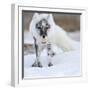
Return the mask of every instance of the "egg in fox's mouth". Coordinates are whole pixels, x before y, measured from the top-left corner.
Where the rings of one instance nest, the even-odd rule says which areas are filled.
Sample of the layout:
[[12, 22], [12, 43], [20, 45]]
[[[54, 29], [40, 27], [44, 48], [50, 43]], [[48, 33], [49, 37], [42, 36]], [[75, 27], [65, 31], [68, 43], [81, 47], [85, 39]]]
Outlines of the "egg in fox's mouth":
[[47, 44], [47, 43], [46, 39], [45, 41], [41, 41], [42, 44]]

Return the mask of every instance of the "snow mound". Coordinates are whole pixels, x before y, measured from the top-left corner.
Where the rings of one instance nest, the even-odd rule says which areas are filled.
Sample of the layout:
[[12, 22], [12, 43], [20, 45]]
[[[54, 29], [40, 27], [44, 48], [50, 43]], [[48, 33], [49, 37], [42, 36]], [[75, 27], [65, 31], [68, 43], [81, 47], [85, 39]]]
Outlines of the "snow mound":
[[79, 50], [80, 44], [78, 43], [74, 43], [76, 48], [77, 48], [76, 50], [67, 52], [62, 52], [61, 49], [54, 47], [54, 49], [56, 53], [56, 54], [52, 59], [53, 66], [49, 67], [48, 66], [48, 61], [46, 51], [46, 49], [43, 50], [40, 56], [40, 62], [41, 62], [43, 66], [42, 68], [36, 67], [31, 67], [33, 63], [34, 63], [36, 58], [35, 55], [36, 54], [25, 55], [24, 58], [24, 77], [27, 78], [43, 78], [47, 77], [45, 78], [50, 77], [59, 77], [74, 76], [80, 76], [81, 73], [80, 68], [80, 48]]

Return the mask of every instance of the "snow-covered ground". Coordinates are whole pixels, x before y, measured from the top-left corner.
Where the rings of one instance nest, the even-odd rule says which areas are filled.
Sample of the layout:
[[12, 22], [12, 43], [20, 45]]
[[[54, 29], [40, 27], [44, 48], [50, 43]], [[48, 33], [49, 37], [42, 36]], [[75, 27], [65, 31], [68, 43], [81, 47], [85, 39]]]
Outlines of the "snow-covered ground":
[[[55, 49], [56, 54], [52, 59], [53, 66], [49, 67], [47, 66], [48, 62], [47, 56], [46, 49], [43, 50], [40, 56], [40, 62], [41, 62], [43, 66], [42, 68], [36, 67], [31, 67], [31, 66], [34, 62], [36, 58], [35, 55], [36, 54], [30, 54], [24, 55], [24, 77], [27, 78], [39, 78], [46, 77], [44, 78], [51, 77], [61, 77], [76, 76], [80, 76], [81, 74], [80, 55], [80, 42], [76, 41], [72, 43], [74, 44], [73, 45], [76, 49], [76, 50], [68, 52], [63, 52], [59, 47], [58, 49], [55, 45], [54, 47], [54, 51]], [[31, 38], [30, 37], [31, 36], [27, 35], [25, 36], [29, 36], [29, 37], [25, 37], [24, 43], [33, 43], [32, 38], [31, 41], [27, 39]], [[77, 35], [78, 35], [80, 34], [72, 33], [69, 35], [73, 36], [73, 34], [75, 39], [75, 35], [77, 39]]]

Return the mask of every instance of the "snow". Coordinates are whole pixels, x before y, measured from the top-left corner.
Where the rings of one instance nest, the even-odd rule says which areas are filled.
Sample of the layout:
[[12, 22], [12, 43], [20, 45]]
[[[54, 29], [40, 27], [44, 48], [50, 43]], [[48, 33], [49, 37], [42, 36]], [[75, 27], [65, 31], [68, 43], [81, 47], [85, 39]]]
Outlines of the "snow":
[[[26, 77], [32, 78], [36, 78], [39, 77], [37, 78], [42, 77], [58, 77], [73, 76], [79, 76], [81, 74], [80, 71], [80, 55], [79, 53], [81, 52], [77, 51], [71, 51], [73, 52], [64, 53], [63, 55], [63, 53], [60, 55], [55, 56], [52, 60], [53, 65], [52, 67], [48, 67], [47, 64], [47, 58], [46, 60], [45, 55], [42, 59], [41, 57], [41, 62], [43, 62], [42, 65], [43, 63], [43, 67], [41, 68], [35, 67], [31, 67], [31, 65], [35, 62], [32, 60], [35, 60], [34, 55], [29, 55], [25, 57], [25, 61], [26, 60], [25, 62], [24, 75]], [[27, 60], [26, 57], [27, 57], [28, 57]]]
[[76, 30], [75, 32], [68, 32], [68, 34], [71, 38], [75, 40], [80, 41], [80, 31]]
[[49, 67], [48, 66], [48, 59], [47, 55], [46, 51], [47, 53], [46, 49], [43, 50], [40, 56], [40, 62], [41, 62], [43, 66], [42, 68], [36, 67], [31, 67], [33, 63], [34, 63], [36, 58], [35, 55], [36, 54], [32, 54], [24, 55], [24, 78], [40, 78], [55, 77], [66, 77], [75, 76], [79, 76], [81, 75], [81, 71], [80, 58], [80, 42], [75, 41], [74, 40], [73, 45], [76, 49], [74, 51], [64, 52], [59, 48], [54, 45], [53, 48], [53, 49], [56, 54], [53, 58], [52, 56], [52, 60], [53, 66]]

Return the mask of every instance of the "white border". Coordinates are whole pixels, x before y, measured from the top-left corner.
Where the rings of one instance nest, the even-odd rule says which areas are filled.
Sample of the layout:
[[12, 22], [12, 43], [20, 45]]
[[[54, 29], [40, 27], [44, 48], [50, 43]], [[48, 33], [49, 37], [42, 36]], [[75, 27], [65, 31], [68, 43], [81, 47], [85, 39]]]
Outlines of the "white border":
[[[83, 38], [86, 28], [86, 13], [87, 13], [85, 8], [66, 7], [59, 8], [47, 7], [49, 8], [44, 7], [40, 7], [27, 5], [21, 4], [12, 4], [12, 18], [11, 16], [12, 20], [12, 29], [11, 27], [12, 31], [12, 65], [11, 69], [12, 67], [11, 71], [12, 75], [11, 76], [11, 82], [12, 86], [20, 86], [41, 85], [48, 84], [44, 82], [44, 80], [48, 82], [49, 83], [51, 83], [52, 81], [53, 84], [57, 82], [58, 83], [62, 83], [77, 82], [87, 81], [86, 68], [86, 61], [84, 56], [83, 58], [84, 52], [82, 51], [85, 51], [83, 45], [84, 42], [83, 41], [84, 38]], [[58, 12], [74, 13], [81, 13], [81, 22], [80, 20], [81, 24], [80, 23], [81, 27], [81, 48], [82, 46], [81, 50], [81, 54], [82, 66], [82, 76], [80, 77], [74, 77], [62, 78], [54, 79], [56, 78], [51, 79], [47, 80], [49, 79], [43, 79], [43, 82], [41, 79], [33, 80], [25, 80], [23, 79], [22, 81], [22, 26], [18, 26], [21, 25], [22, 25], [22, 10], [30, 10], [37, 11], [35, 10], [39, 11], [43, 11]], [[38, 83], [38, 81], [40, 82], [42, 83]]]

